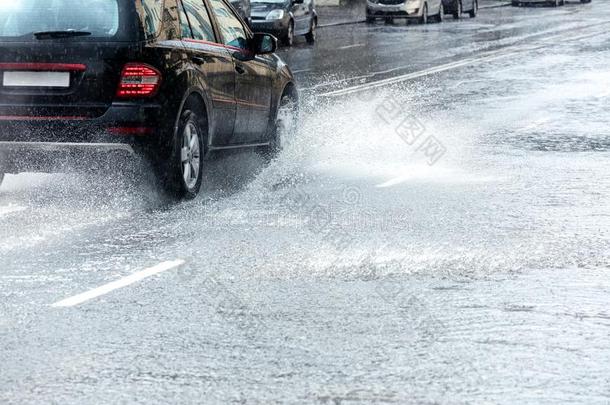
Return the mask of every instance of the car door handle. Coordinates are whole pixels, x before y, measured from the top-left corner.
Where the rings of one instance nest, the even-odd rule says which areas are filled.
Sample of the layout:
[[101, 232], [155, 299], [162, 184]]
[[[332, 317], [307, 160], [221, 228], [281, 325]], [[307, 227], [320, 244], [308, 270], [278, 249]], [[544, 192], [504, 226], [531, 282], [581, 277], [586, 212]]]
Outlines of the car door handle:
[[237, 65], [236, 64], [235, 69], [238, 74], [242, 74], [246, 73], [246, 71], [241, 65]]
[[204, 64], [206, 62], [205, 58], [196, 56], [191, 58], [192, 61], [197, 64], [200, 65]]

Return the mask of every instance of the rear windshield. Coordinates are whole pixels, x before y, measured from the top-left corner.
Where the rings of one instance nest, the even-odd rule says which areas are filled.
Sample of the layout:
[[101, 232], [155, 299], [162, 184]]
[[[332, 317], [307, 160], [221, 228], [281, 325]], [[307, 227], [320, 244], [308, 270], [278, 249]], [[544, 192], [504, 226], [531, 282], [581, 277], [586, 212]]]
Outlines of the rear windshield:
[[31, 37], [33, 33], [42, 32], [71, 30], [89, 32], [91, 38], [113, 38], [119, 30], [119, 0], [0, 0], [0, 38], [14, 38]]

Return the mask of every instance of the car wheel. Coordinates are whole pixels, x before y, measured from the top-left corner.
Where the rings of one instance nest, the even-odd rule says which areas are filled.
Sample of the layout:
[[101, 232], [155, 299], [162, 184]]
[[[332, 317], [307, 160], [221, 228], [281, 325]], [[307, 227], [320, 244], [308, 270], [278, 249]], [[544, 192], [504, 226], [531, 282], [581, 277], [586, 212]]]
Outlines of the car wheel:
[[170, 196], [179, 200], [195, 198], [201, 189], [203, 174], [205, 148], [207, 136], [207, 124], [199, 113], [203, 108], [202, 104], [193, 99], [189, 99], [185, 104], [178, 123], [178, 128], [173, 137], [171, 153], [167, 161], [158, 163], [162, 178], [164, 189]]
[[470, 18], [474, 18], [477, 16], [478, 8], [478, 0], [474, 0], [473, 5], [473, 9], [469, 12], [469, 16]]
[[309, 33], [307, 33], [305, 37], [308, 44], [314, 44], [316, 40], [316, 35], [317, 23], [316, 18], [312, 19]]
[[427, 24], [428, 22], [428, 8], [427, 3], [424, 3], [424, 6], [422, 10], [422, 15], [419, 20], [420, 24]]
[[441, 3], [439, 7], [439, 11], [437, 15], [435, 17], [435, 21], [439, 23], [442, 23], [444, 16], [444, 6], [442, 2]]
[[277, 156], [289, 143], [290, 139], [294, 134], [296, 130], [298, 121], [298, 102], [293, 96], [285, 94], [280, 101], [280, 103], [274, 125], [272, 128], [270, 136], [270, 142], [268, 146], [264, 148], [263, 155], [266, 159], [271, 160]]
[[287, 30], [284, 36], [283, 41], [284, 45], [288, 46], [292, 46], [294, 43], [294, 21], [290, 20]]
[[453, 10], [453, 18], [456, 19], [460, 19], [462, 12], [462, 8], [461, 1], [459, 0], [455, 0], [455, 2]]

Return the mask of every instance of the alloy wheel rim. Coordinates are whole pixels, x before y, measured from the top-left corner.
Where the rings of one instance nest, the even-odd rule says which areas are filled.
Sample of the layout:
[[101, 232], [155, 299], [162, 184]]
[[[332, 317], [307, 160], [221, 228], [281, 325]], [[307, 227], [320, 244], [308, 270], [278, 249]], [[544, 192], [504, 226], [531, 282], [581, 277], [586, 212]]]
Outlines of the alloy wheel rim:
[[197, 128], [193, 122], [188, 122], [183, 131], [181, 154], [181, 162], [183, 179], [186, 186], [190, 189], [195, 187], [199, 179], [200, 162], [201, 154], [199, 142], [199, 136]]

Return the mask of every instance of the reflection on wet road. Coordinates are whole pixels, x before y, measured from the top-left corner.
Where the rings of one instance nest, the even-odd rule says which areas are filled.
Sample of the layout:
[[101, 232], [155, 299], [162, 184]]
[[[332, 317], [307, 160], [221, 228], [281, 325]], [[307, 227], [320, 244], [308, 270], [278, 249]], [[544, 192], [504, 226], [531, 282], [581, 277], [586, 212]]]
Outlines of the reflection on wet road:
[[[608, 334], [610, 315], [607, 305], [610, 288], [610, 143], [607, 114], [610, 87], [607, 21], [610, 5], [597, 3], [556, 9], [492, 9], [475, 19], [427, 26], [353, 26], [322, 29], [319, 45], [281, 51], [301, 79], [306, 94], [303, 123], [288, 149], [268, 167], [253, 153], [234, 153], [210, 163], [206, 192], [200, 199], [173, 207], [139, 192], [126, 175], [9, 175], [0, 192], [0, 369], [0, 403], [161, 403], [464, 404], [468, 403], [537, 404], [608, 404], [610, 397]], [[74, 307], [54, 308], [50, 305], [178, 259], [185, 264], [118, 288]]]

